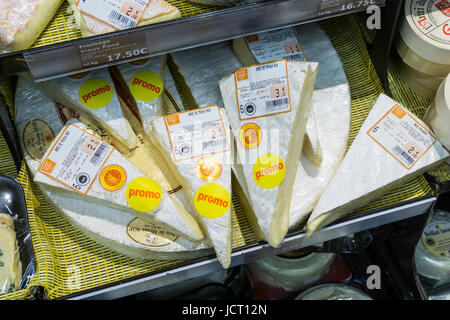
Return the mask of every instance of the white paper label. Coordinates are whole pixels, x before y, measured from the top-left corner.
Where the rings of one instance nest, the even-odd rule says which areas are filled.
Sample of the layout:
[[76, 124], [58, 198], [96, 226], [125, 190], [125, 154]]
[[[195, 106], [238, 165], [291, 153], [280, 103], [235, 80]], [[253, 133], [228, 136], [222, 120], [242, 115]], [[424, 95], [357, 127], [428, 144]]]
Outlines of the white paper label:
[[211, 106], [180, 113], [165, 116], [165, 123], [172, 148], [173, 157], [175, 161], [192, 158], [225, 151], [229, 150], [229, 144], [226, 137], [225, 128], [219, 110], [218, 106]]
[[107, 159], [114, 149], [113, 147], [102, 141], [73, 124], [69, 124], [60, 136], [53, 148], [44, 160], [39, 168], [39, 172], [43, 173], [66, 186], [82, 194], [86, 194]]
[[258, 63], [264, 63], [282, 59], [286, 59], [288, 61], [306, 61], [306, 58], [298, 41], [295, 31], [291, 28], [283, 28], [285, 29], [276, 30], [267, 32], [245, 37], [245, 39], [253, 55]]
[[291, 110], [287, 69], [287, 64], [286, 60], [281, 60], [239, 69], [235, 72], [235, 77], [237, 92], [237, 103], [240, 120], [244, 120], [267, 116], [280, 113], [290, 112]]
[[367, 133], [371, 137], [391, 155], [401, 163], [405, 168], [410, 169], [436, 141], [436, 138], [430, 133], [428, 129], [424, 126], [410, 113], [399, 105], [394, 105], [389, 112], [382, 117]]
[[78, 0], [77, 5], [80, 11], [100, 21], [105, 23], [118, 30], [133, 28], [137, 25], [145, 10], [150, 0]]

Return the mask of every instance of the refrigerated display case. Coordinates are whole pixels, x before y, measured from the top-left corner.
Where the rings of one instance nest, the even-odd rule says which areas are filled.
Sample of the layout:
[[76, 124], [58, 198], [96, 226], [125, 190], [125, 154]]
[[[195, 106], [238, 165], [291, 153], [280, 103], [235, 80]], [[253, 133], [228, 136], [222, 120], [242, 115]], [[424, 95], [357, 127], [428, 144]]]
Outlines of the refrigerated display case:
[[[315, 233], [312, 237], [306, 237], [304, 224], [290, 231], [280, 247], [274, 248], [267, 243], [258, 239], [245, 214], [246, 209], [236, 194], [232, 195], [233, 248], [230, 269], [225, 273], [214, 255], [193, 259], [139, 261], [116, 253], [97, 243], [75, 228], [50, 205], [33, 181], [21, 154], [18, 137], [21, 133], [14, 129], [14, 111], [15, 75], [29, 71], [36, 81], [45, 81], [99, 68], [104, 68], [146, 57], [153, 57], [220, 42], [230, 41], [235, 38], [301, 24], [318, 23], [330, 39], [343, 64], [351, 93], [351, 125], [348, 149], [370, 109], [372, 101], [381, 93], [385, 93], [422, 118], [431, 101], [408, 88], [400, 74], [398, 58], [393, 46], [398, 34], [397, 27], [403, 4], [401, 0], [274, 0], [224, 7], [197, 4], [186, 0], [168, 1], [180, 10], [182, 18], [86, 38], [82, 37], [79, 29], [73, 27], [67, 1], [63, 3], [55, 16], [31, 48], [16, 52], [6, 52], [0, 55], [0, 110], [2, 135], [0, 140], [1, 154], [0, 172], [14, 177], [23, 186], [37, 271], [30, 278], [25, 288], [0, 296], [4, 299], [113, 299], [137, 297], [153, 298], [152, 292], [164, 292], [164, 287], [195, 283], [200, 293], [180, 289], [179, 295], [207, 297], [213, 290], [220, 297], [237, 296], [252, 299], [248, 273], [243, 270], [252, 263], [301, 249], [323, 247], [324, 243], [336, 243], [345, 236], [371, 230], [375, 240], [365, 252], [369, 257], [342, 252], [342, 258], [354, 276], [353, 281], [364, 287], [362, 264], [369, 262], [382, 266], [386, 271], [388, 293], [378, 294], [380, 298], [408, 299], [419, 298], [417, 284], [411, 281], [414, 248], [438, 198], [445, 190], [450, 174], [447, 163], [426, 173]], [[397, 230], [390, 235], [409, 245], [402, 260], [386, 248], [386, 235], [393, 229]], [[116, 44], [113, 49], [103, 49], [95, 56], [83, 54], [82, 47], [97, 47], [106, 42]], [[369, 16], [376, 13], [380, 9], [380, 30], [369, 30], [366, 24]], [[189, 97], [184, 96], [178, 80], [173, 77], [184, 108], [189, 109]], [[247, 284], [245, 293], [229, 290], [234, 281], [243, 281]], [[409, 220], [417, 227], [409, 238], [405, 236]], [[369, 6], [377, 7], [367, 12]]]

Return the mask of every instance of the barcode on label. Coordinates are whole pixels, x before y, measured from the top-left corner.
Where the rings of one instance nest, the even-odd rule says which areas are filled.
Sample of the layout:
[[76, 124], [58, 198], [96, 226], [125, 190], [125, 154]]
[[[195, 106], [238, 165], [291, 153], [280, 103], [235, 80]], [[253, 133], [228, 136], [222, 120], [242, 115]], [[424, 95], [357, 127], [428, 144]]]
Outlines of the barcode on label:
[[397, 145], [393, 148], [394, 153], [401, 157], [406, 161], [408, 165], [411, 165], [415, 161], [413, 157], [411, 156], [405, 151]]
[[305, 61], [305, 59], [303, 55], [299, 54], [292, 54], [294, 55], [283, 56], [282, 59], [286, 59], [288, 61]]
[[276, 107], [282, 105], [288, 104], [289, 103], [289, 99], [286, 97], [284, 98], [278, 99], [267, 101], [266, 102], [266, 108]]
[[114, 10], [108, 15], [109, 20], [110, 18], [111, 20], [111, 21], [120, 25], [121, 29], [123, 29], [132, 28], [136, 26], [136, 21], [132, 19], [127, 16], [120, 13]]
[[218, 146], [223, 146], [223, 148], [226, 148], [226, 145], [227, 143], [225, 138], [221, 139], [218, 139], [205, 142], [203, 142], [203, 150], [205, 150], [209, 148], [214, 148]]
[[90, 161], [90, 163], [94, 165], [98, 165], [100, 160], [101, 160], [102, 156], [105, 152], [107, 148], [108, 145], [104, 143], [101, 143], [93, 155]]

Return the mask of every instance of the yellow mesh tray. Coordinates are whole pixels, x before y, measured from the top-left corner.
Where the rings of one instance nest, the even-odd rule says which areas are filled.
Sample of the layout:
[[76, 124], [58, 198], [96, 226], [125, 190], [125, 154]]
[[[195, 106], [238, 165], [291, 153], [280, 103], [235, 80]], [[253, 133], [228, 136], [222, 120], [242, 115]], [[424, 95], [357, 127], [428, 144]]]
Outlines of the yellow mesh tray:
[[[31, 287], [42, 286], [49, 300], [119, 281], [127, 280], [135, 276], [162, 270], [187, 262], [187, 260], [171, 261], [154, 260], [137, 261], [115, 253], [96, 243], [74, 228], [47, 203], [29, 176], [25, 164], [17, 176], [25, 191], [32, 237], [37, 265], [37, 270], [27, 289], [11, 294], [0, 296], [0, 299], [25, 299], [30, 298]], [[356, 16], [352, 15], [325, 20], [321, 25], [329, 35], [343, 62], [351, 89], [352, 109], [352, 126], [349, 146], [353, 140], [370, 109], [370, 104], [382, 91], [381, 85], [372, 65], [364, 43], [364, 38], [359, 28]], [[432, 191], [425, 179], [421, 176], [352, 214], [377, 209], [430, 195]], [[234, 194], [233, 197], [233, 249], [256, 243], [255, 236]], [[394, 66], [390, 64], [390, 81], [394, 84], [396, 97], [418, 115], [422, 115], [429, 102], [418, 97], [406, 87], [399, 78]], [[11, 172], [12, 164], [5, 143], [0, 145], [2, 158], [1, 172]]]

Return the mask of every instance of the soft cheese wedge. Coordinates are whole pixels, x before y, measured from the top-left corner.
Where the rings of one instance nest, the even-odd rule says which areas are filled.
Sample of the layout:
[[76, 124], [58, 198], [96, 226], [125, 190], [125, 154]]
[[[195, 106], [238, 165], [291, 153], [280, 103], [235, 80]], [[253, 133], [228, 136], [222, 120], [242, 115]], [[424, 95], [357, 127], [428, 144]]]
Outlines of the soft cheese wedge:
[[25, 1], [9, 0], [2, 0], [0, 4], [0, 48], [5, 47], [12, 51], [17, 51], [27, 49], [34, 43], [56, 13], [64, 0], [29, 0]]
[[301, 153], [308, 114], [318, 67], [318, 63], [278, 61], [239, 69], [232, 74], [220, 80], [220, 88], [227, 115], [236, 141], [235, 174], [249, 201], [255, 216], [250, 218], [256, 228], [273, 247], [278, 247], [286, 235], [289, 224], [289, 211], [293, 187]]
[[[320, 62], [318, 57], [325, 57], [324, 53], [332, 53], [333, 48], [326, 35], [317, 23], [310, 23], [310, 24], [289, 28], [285, 28], [234, 39], [233, 42], [233, 49], [243, 64], [247, 66], [255, 64], [269, 62], [281, 59], [286, 59], [290, 61], [317, 61], [321, 63], [327, 61], [323, 58]], [[322, 161], [322, 148], [319, 137], [317, 125], [318, 120], [316, 114], [318, 107], [315, 107], [315, 100], [323, 98], [326, 93], [322, 91], [313, 93], [313, 103], [308, 117], [305, 140], [303, 150], [304, 154], [312, 164], [319, 167]], [[335, 78], [334, 74], [325, 68], [320, 67], [318, 77], [321, 73], [330, 78]], [[328, 81], [322, 75], [321, 79], [317, 79], [316, 84], [316, 89], [322, 89], [321, 80]], [[320, 42], [325, 50], [318, 50], [317, 42]], [[317, 41], [315, 42], [310, 40], [314, 37]], [[333, 55], [328, 58], [334, 58]], [[340, 66], [340, 61], [337, 60]]]
[[[68, 0], [76, 23], [80, 29], [83, 37], [87, 37], [111, 32], [119, 30], [111, 25], [117, 23], [116, 19], [133, 23], [126, 15], [114, 10], [115, 14], [111, 14], [108, 18], [113, 20], [102, 22], [102, 21], [84, 13], [79, 10], [76, 0]], [[178, 9], [167, 2], [163, 0], [150, 0], [141, 18], [136, 26], [142, 26], [175, 19], [182, 17]], [[105, 9], [105, 7], [99, 7]]]
[[408, 181], [414, 178], [444, 161], [449, 155], [425, 124], [416, 116], [404, 107], [382, 93], [377, 99], [341, 164], [327, 188], [322, 195], [307, 222], [307, 235], [310, 236], [319, 229], [337, 220]]
[[75, 110], [88, 119], [106, 129], [108, 133], [129, 149], [135, 148], [137, 142], [134, 132], [124, 114], [118, 95], [114, 89], [113, 81], [107, 69], [96, 70], [71, 76], [39, 83], [35, 82], [28, 76], [29, 82], [54, 100], [66, 106]]
[[9, 213], [0, 213], [0, 294], [12, 292], [19, 289], [20, 282], [22, 277], [22, 266], [20, 260], [18, 245], [12, 217]]
[[180, 210], [181, 204], [170, 198], [166, 192], [152, 179], [146, 176], [132, 164], [114, 148], [86, 131], [86, 127], [76, 120], [71, 120], [62, 129], [49, 147], [34, 177], [35, 181], [50, 187], [54, 190], [61, 192], [79, 195], [82, 199], [90, 199], [104, 205], [128, 211], [137, 217], [155, 224], [175, 233], [193, 240], [200, 240], [204, 237], [196, 221], [184, 211]]
[[133, 100], [127, 99], [128, 109], [133, 113], [127, 117], [134, 128], [141, 127], [148, 135], [151, 130], [151, 122], [156, 118], [162, 116], [164, 111], [163, 104], [164, 79], [166, 63], [165, 55], [148, 59], [144, 59], [129, 63], [119, 65], [115, 68], [110, 69], [118, 90], [123, 91], [127, 90], [131, 96]]
[[218, 259], [225, 269], [229, 266], [231, 259], [232, 237], [231, 210], [231, 140], [229, 124], [225, 112], [216, 106], [211, 106], [180, 113], [176, 113], [153, 120], [153, 131], [151, 136], [163, 153], [171, 162], [173, 170], [177, 175], [188, 195], [191, 204], [197, 214], [197, 220], [201, 225], [204, 232], [213, 245]]
[[[99, 243], [113, 251], [135, 259], [176, 259], [193, 258], [211, 254], [212, 249], [209, 241], [191, 241], [136, 217], [128, 212], [102, 205], [94, 201], [85, 200], [81, 201], [77, 196], [56, 192], [46, 185], [39, 185], [42, 192], [55, 209], [77, 229], [93, 240]], [[20, 143], [27, 166], [33, 176], [37, 171], [41, 160], [55, 136], [62, 128], [68, 117], [76, 114], [73, 110], [53, 102], [53, 101], [19, 77], [15, 102], [15, 121], [19, 134]], [[142, 157], [146, 156], [147, 151], [143, 142], [139, 139], [139, 144], [131, 155], [126, 158], [146, 174], [153, 171]], [[100, 129], [89, 125], [87, 130], [104, 139], [109, 137]]]

